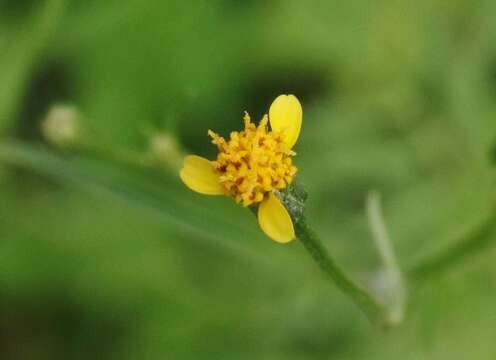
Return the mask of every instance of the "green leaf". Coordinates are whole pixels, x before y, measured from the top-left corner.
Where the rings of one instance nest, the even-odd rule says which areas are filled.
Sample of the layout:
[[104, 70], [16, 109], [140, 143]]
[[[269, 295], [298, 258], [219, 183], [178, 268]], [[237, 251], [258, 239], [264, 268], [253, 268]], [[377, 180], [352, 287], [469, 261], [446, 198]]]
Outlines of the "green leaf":
[[[188, 238], [205, 242], [231, 250], [240, 255], [264, 261], [269, 259], [250, 249], [245, 242], [261, 236], [252, 219], [248, 211], [244, 211], [226, 199], [209, 197], [205, 199], [196, 194], [190, 194], [174, 176], [159, 176], [151, 170], [82, 157], [61, 157], [40, 146], [36, 147], [16, 142], [0, 142], [0, 163], [14, 165], [49, 177], [61, 183], [82, 189], [100, 197], [104, 201], [119, 199], [133, 207], [148, 211], [151, 217], [178, 232], [190, 235]], [[230, 213], [230, 217], [220, 215]]]

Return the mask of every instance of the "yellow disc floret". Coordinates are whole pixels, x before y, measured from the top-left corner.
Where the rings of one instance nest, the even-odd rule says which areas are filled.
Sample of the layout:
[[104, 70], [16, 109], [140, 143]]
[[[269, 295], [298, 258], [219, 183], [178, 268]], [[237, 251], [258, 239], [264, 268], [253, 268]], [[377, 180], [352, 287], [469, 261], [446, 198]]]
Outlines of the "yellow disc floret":
[[257, 126], [251, 122], [249, 115], [245, 113], [244, 120], [245, 130], [238, 132], [231, 132], [229, 141], [209, 130], [208, 134], [213, 138], [212, 143], [218, 146], [219, 152], [217, 160], [213, 162], [215, 170], [219, 175], [220, 183], [233, 198], [244, 206], [248, 206], [262, 201], [269, 191], [285, 189], [291, 182], [297, 170], [293, 165], [291, 157], [295, 155], [293, 151], [288, 149], [284, 142], [282, 133], [269, 131], [267, 127], [268, 119], [266, 114]]

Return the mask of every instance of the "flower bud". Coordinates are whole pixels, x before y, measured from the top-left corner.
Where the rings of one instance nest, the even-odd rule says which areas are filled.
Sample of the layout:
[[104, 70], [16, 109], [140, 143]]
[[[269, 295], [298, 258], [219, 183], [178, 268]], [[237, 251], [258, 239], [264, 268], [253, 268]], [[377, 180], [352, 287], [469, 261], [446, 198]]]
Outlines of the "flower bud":
[[41, 125], [41, 131], [44, 137], [49, 143], [59, 147], [68, 147], [76, 145], [79, 140], [80, 132], [79, 123], [80, 115], [78, 111], [74, 106], [66, 105], [54, 105], [49, 111]]
[[151, 158], [153, 162], [159, 165], [164, 165], [176, 169], [180, 167], [183, 158], [183, 154], [177, 141], [174, 137], [169, 134], [165, 132], [156, 132], [150, 136], [149, 143], [149, 153]]

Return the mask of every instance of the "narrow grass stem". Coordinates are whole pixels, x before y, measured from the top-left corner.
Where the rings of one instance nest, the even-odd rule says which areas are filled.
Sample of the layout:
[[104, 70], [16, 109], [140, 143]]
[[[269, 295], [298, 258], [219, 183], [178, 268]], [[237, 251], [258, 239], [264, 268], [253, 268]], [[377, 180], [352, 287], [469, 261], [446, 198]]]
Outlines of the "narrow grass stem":
[[301, 218], [296, 222], [295, 227], [296, 235], [310, 254], [320, 268], [336, 285], [341, 291], [351, 298], [360, 309], [365, 313], [372, 323], [384, 325], [384, 307], [376, 301], [367, 291], [352, 281], [340, 268], [331, 257], [323, 244], [317, 235], [308, 225], [305, 219]]
[[87, 153], [97, 158], [102, 158], [117, 163], [121, 163], [133, 166], [140, 167], [147, 165], [145, 157], [141, 154], [136, 152], [103, 146], [95, 142], [88, 141], [85, 139], [79, 143], [79, 150]]
[[427, 279], [432, 276], [442, 272], [454, 265], [483, 250], [492, 243], [496, 241], [496, 209], [493, 209], [490, 215], [479, 224], [475, 226], [472, 230], [465, 234], [451, 245], [428, 257], [410, 268], [407, 273], [408, 277], [412, 280], [419, 282]]

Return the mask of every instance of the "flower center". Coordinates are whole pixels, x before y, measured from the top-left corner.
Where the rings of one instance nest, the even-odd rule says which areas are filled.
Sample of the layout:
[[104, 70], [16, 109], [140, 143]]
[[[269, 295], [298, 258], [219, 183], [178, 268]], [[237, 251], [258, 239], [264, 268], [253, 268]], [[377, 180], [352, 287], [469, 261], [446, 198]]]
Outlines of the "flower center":
[[291, 182], [298, 169], [293, 165], [291, 157], [296, 154], [285, 146], [282, 134], [267, 130], [268, 119], [266, 114], [257, 126], [251, 122], [249, 115], [245, 113], [244, 120], [245, 130], [238, 132], [231, 132], [229, 141], [209, 130], [208, 135], [213, 138], [212, 143], [218, 146], [219, 152], [217, 160], [213, 162], [215, 169], [219, 174], [220, 182], [226, 190], [236, 201], [244, 206], [249, 206], [263, 200], [265, 193], [286, 188]]

